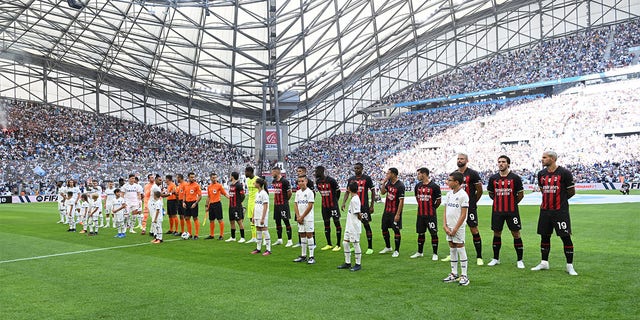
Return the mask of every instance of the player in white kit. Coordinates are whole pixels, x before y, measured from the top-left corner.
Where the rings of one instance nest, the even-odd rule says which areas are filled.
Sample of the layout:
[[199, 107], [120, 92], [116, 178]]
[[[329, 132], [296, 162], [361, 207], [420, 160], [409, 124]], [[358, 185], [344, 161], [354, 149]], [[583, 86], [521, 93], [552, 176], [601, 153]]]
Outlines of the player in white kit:
[[125, 217], [125, 227], [128, 228], [130, 233], [136, 233], [134, 230], [134, 217], [138, 217], [139, 214], [141, 214], [141, 207], [143, 191], [143, 187], [137, 183], [135, 175], [131, 174], [130, 173], [128, 181], [125, 185], [122, 186], [121, 191], [124, 192], [124, 198], [127, 205], [129, 215]]
[[60, 217], [60, 219], [57, 223], [67, 224], [68, 222], [66, 219], [66, 210], [65, 201], [66, 197], [67, 187], [65, 186], [63, 181], [58, 181], [57, 184], [57, 190], [56, 194], [57, 194], [58, 209]]
[[[348, 185], [347, 189], [351, 198], [348, 211], [343, 243], [345, 259], [345, 263], [339, 266], [338, 269], [349, 269], [352, 271], [356, 271], [361, 270], [361, 259], [362, 253], [360, 245], [361, 227], [362, 223], [361, 222], [362, 217], [361, 212], [361, 202], [358, 193], [359, 187], [357, 181], [353, 181]], [[351, 257], [350, 242], [354, 247], [355, 265], [351, 268]]]
[[93, 193], [91, 196], [91, 203], [89, 211], [88, 219], [89, 229], [89, 236], [97, 235], [100, 227], [99, 223], [99, 219], [102, 214], [102, 202], [98, 193]]
[[125, 217], [129, 215], [127, 205], [125, 200], [123, 196], [125, 194], [119, 189], [115, 189], [115, 195], [116, 197], [113, 204], [113, 211], [114, 219], [117, 230], [117, 235], [113, 237], [120, 238], [124, 238], [126, 235], [125, 231], [126, 233]]
[[255, 201], [253, 220], [257, 230], [257, 236], [256, 249], [251, 252], [253, 254], [257, 254], [261, 252], [262, 243], [264, 238], [266, 246], [266, 251], [261, 255], [266, 256], [271, 255], [271, 246], [270, 235], [268, 231], [269, 196], [266, 189], [266, 181], [261, 178], [256, 178], [254, 185], [258, 190]]
[[[469, 198], [467, 194], [461, 187], [464, 180], [463, 174], [457, 171], [450, 174], [447, 183], [452, 190], [447, 193], [444, 203], [444, 228], [450, 248], [450, 252], [451, 258], [450, 262], [451, 266], [451, 272], [443, 281], [448, 283], [451, 282], [459, 281], [459, 285], [465, 286], [469, 284], [469, 280], [467, 274], [468, 259], [464, 245], [465, 241], [465, 227], [466, 217], [469, 206]], [[458, 262], [460, 262], [461, 275], [458, 277], [457, 268]]]
[[107, 181], [107, 185], [104, 191], [105, 199], [105, 223], [103, 227], [109, 227], [110, 223], [110, 219], [113, 221], [112, 224], [115, 229], [115, 220], [113, 217], [113, 205], [115, 198], [115, 187], [113, 181]]
[[149, 209], [149, 213], [152, 223], [150, 233], [154, 235], [154, 240], [150, 241], [155, 244], [163, 243], [163, 233], [162, 229], [163, 217], [163, 201], [162, 194], [159, 188], [151, 192], [152, 196], [148, 203]]
[[89, 210], [91, 206], [91, 204], [89, 200], [89, 197], [87, 193], [83, 193], [80, 197], [81, 198], [79, 208], [80, 206], [80, 212], [78, 216], [78, 222], [82, 224], [83, 226], [83, 230], [79, 233], [87, 233], [87, 230], [89, 225], [88, 220], [89, 214]]
[[[314, 229], [314, 212], [313, 207], [315, 195], [311, 189], [307, 188], [308, 180], [307, 176], [300, 176], [297, 180], [299, 190], [295, 193], [295, 217], [298, 224], [298, 228], [301, 244], [301, 255], [292, 261], [297, 262], [302, 262], [306, 261], [309, 264], [315, 264], [314, 252], [316, 245], [313, 237]], [[307, 261], [307, 249], [309, 252]]]

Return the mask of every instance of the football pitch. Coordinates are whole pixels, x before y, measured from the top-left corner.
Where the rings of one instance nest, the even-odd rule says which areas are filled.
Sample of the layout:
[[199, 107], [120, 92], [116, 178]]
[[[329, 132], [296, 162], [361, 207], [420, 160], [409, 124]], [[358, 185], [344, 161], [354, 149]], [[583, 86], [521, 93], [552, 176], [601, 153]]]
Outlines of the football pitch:
[[[115, 229], [105, 228], [95, 237], [66, 232], [67, 227], [56, 223], [58, 217], [56, 203], [0, 205], [0, 280], [0, 313], [3, 319], [173, 319], [177, 318], [194, 319], [465, 319], [637, 319], [640, 309], [637, 303], [640, 286], [635, 278], [640, 251], [640, 203], [571, 205], [575, 259], [574, 264], [579, 276], [571, 277], [564, 271], [565, 260], [560, 239], [553, 235], [550, 259], [551, 270], [535, 272], [528, 270], [540, 261], [539, 236], [535, 233], [538, 211], [537, 205], [520, 206], [523, 231], [525, 270], [517, 269], [511, 235], [506, 228], [503, 234], [500, 266], [475, 266], [475, 250], [467, 231], [467, 252], [470, 259], [468, 288], [441, 281], [450, 271], [449, 262], [431, 261], [430, 239], [427, 234], [424, 259], [409, 259], [416, 250], [415, 205], [406, 205], [404, 213], [400, 258], [377, 254], [384, 246], [380, 229], [381, 203], [377, 205], [373, 219], [374, 255], [363, 255], [363, 270], [356, 272], [335, 269], [344, 261], [343, 252], [320, 251], [326, 243], [318, 205], [316, 209], [317, 264], [313, 265], [293, 263], [301, 249], [274, 245], [272, 256], [250, 255], [254, 245], [202, 239], [209, 234], [209, 223], [200, 229], [200, 240], [194, 241], [166, 235], [164, 244], [151, 245], [149, 236], [128, 233], [125, 239], [114, 239]], [[479, 213], [485, 265], [492, 257], [490, 219], [490, 206], [480, 206]], [[440, 259], [449, 253], [444, 234], [440, 229]], [[270, 232], [273, 243], [276, 237], [275, 224], [270, 216]], [[225, 239], [229, 236], [230, 229], [225, 210]], [[332, 237], [335, 245], [335, 229], [332, 225]], [[363, 234], [362, 243], [366, 250], [366, 239]], [[201, 204], [200, 219], [205, 217]], [[443, 211], [439, 208], [439, 225]]]

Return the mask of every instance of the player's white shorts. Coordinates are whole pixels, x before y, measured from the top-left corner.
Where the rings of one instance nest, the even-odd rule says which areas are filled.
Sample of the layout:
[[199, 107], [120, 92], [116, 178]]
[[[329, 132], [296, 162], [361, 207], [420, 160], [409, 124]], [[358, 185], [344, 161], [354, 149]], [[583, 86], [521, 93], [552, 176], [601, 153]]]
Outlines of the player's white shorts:
[[309, 233], [314, 232], [314, 221], [311, 219], [305, 219], [302, 224], [298, 223], [298, 232], [301, 233]]
[[255, 218], [253, 219], [255, 227], [268, 227], [268, 215], [266, 215], [264, 220], [264, 224], [261, 224], [260, 222], [261, 218]]
[[464, 223], [453, 237], [448, 235], [446, 236], [446, 240], [455, 243], [460, 243], [464, 244], [465, 242], [465, 232]]
[[106, 201], [105, 207], [106, 211], [107, 215], [108, 214], [112, 213], [113, 209], [113, 201]]
[[141, 206], [140, 205], [139, 203], [135, 204], [131, 204], [127, 203], [128, 210], [131, 214], [132, 213], [135, 211], [140, 211]]
[[122, 209], [114, 214], [114, 218], [116, 222], [124, 222], [125, 218], [125, 214], [128, 218], [129, 214], [126, 211], [126, 209]]
[[344, 241], [353, 243], [361, 241], [360, 240], [361, 233], [358, 233], [346, 231], [344, 235]]
[[58, 202], [58, 207], [59, 211], [64, 211], [66, 208], [66, 204], [65, 206], [64, 202]]

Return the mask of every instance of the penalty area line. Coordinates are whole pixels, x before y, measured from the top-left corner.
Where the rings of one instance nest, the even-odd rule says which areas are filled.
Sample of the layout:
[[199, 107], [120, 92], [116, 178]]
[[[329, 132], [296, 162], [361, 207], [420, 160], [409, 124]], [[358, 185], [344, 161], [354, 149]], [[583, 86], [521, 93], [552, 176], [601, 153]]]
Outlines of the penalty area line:
[[[94, 249], [84, 250], [70, 252], [66, 252], [54, 254], [15, 259], [0, 261], [0, 264], [16, 262], [42, 259], [56, 257], [70, 255], [95, 252], [116, 249], [134, 247], [146, 245], [150, 245], [152, 242], [144, 242], [146, 243], [141, 243], [128, 245], [124, 245], [111, 247], [98, 248]], [[165, 242], [180, 240], [182, 239], [172, 239], [170, 240], [165, 240]]]

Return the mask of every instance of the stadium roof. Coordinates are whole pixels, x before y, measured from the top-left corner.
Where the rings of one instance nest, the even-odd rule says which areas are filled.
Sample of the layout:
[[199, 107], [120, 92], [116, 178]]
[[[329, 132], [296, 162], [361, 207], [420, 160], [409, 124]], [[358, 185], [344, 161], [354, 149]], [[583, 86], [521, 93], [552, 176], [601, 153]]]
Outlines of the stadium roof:
[[[533, 1], [480, 0], [476, 1], [452, 0], [425, 1], [421, 0], [269, 0], [204, 0], [194, 1], [172, 0], [79, 0], [71, 1], [49, 0], [1, 0], [0, 5], [0, 58], [67, 72], [115, 87], [222, 115], [239, 114], [250, 119], [260, 119], [263, 106], [263, 85], [277, 85], [278, 91], [287, 91], [300, 99], [283, 110], [282, 117], [315, 105], [339, 89], [341, 84], [360, 78], [373, 67], [396, 57], [434, 30], [455, 26], [474, 16], [494, 14], [500, 7], [519, 6]], [[71, 8], [69, 3], [81, 1], [82, 9]]]

